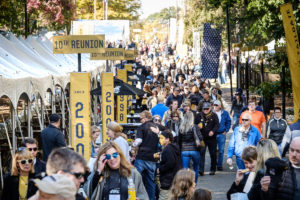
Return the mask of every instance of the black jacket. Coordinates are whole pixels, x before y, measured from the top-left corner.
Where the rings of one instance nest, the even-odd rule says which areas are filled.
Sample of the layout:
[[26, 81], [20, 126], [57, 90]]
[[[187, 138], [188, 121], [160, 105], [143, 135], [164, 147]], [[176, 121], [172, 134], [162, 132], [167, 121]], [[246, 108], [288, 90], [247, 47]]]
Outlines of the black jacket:
[[173, 179], [177, 172], [180, 168], [180, 152], [178, 144], [174, 143], [169, 143], [163, 150], [161, 156], [160, 169], [159, 167], [160, 175], [160, 180], [161, 188], [165, 190], [167, 190], [171, 187]]
[[172, 94], [170, 94], [167, 98], [166, 102], [166, 106], [168, 106], [169, 107], [173, 100], [179, 101], [178, 102], [178, 107], [180, 107], [183, 101], [183, 96], [181, 95], [176, 96], [176, 97]]
[[42, 145], [43, 151], [43, 159], [46, 163], [47, 160], [49, 155], [53, 149], [66, 146], [66, 145], [63, 133], [56, 127], [50, 124], [50, 125], [43, 130], [41, 134]]
[[[197, 124], [200, 128], [200, 130], [202, 134], [204, 140], [207, 140], [216, 139], [217, 131], [218, 130], [220, 125], [219, 122], [218, 116], [215, 113], [211, 112], [210, 113], [206, 115], [202, 112], [201, 112], [197, 114], [195, 120], [195, 124]], [[213, 131], [214, 135], [213, 136], [209, 136], [209, 132], [212, 131]]]
[[180, 150], [183, 151], [198, 151], [198, 147], [197, 149], [194, 137], [194, 129], [196, 129], [196, 133], [199, 139], [202, 140], [202, 135], [198, 126], [197, 125], [193, 125], [195, 126], [186, 133], [181, 133], [179, 130], [178, 143], [179, 141]]
[[35, 174], [39, 175], [43, 172], [46, 172], [46, 164], [45, 162], [40, 160], [41, 159], [36, 158], [36, 162], [34, 166]]
[[151, 131], [150, 127], [157, 127], [157, 125], [151, 121], [146, 121], [148, 122], [143, 123], [137, 130], [136, 138], [138, 138], [142, 139], [142, 143], [139, 146], [138, 152], [136, 158], [142, 160], [155, 162], [155, 160], [153, 156], [153, 154], [158, 152], [158, 147], [159, 139], [157, 134]]
[[[19, 200], [19, 176], [12, 176], [9, 172], [4, 178], [4, 188], [3, 188], [1, 200]], [[29, 176], [29, 180], [27, 192], [27, 198], [29, 198], [34, 195], [35, 195], [38, 189], [35, 185], [34, 182], [30, 181], [30, 179], [34, 179], [35, 178], [35, 174], [30, 174]]]
[[267, 138], [274, 140], [277, 144], [277, 145], [281, 144], [283, 137], [286, 131], [288, 125], [286, 121], [285, 120], [280, 118], [281, 119], [272, 118], [274, 119], [270, 119], [270, 120], [267, 124]]
[[240, 181], [239, 185], [235, 185], [237, 184], [234, 182], [233, 183], [231, 186], [231, 187], [227, 193], [227, 199], [230, 200], [231, 200], [231, 194], [238, 193], [243, 193], [243, 190], [245, 186], [250, 173], [246, 173], [248, 174], [244, 174], [244, 176], [242, 180]]

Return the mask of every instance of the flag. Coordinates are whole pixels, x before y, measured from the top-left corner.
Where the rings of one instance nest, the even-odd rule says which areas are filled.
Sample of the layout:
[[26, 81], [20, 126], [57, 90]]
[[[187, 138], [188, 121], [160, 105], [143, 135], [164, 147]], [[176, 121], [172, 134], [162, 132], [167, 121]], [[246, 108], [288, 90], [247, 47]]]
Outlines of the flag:
[[218, 73], [219, 61], [221, 45], [221, 37], [217, 30], [212, 28], [210, 23], [205, 23], [204, 25], [203, 40], [203, 47], [201, 52], [202, 68], [202, 72], [201, 77], [203, 78], [214, 79], [218, 77]]

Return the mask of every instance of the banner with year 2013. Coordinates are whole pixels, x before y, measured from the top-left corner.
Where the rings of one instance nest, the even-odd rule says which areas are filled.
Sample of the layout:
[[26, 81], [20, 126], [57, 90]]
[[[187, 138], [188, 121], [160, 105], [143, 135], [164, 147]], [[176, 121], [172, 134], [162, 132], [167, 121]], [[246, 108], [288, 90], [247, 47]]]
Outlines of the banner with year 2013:
[[71, 123], [71, 145], [75, 151], [82, 155], [88, 161], [90, 157], [91, 144], [90, 133], [91, 130], [90, 125], [90, 73], [74, 73], [76, 72], [70, 74], [70, 101]]

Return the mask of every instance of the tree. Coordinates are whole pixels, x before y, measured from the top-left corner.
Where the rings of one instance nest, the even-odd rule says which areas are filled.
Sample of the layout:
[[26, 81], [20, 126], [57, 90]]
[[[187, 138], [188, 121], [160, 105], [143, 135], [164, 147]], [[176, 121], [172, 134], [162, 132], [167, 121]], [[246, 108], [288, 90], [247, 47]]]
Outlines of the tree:
[[[141, 8], [141, 4], [140, 0], [108, 0], [108, 20], [117, 19], [137, 20], [139, 16], [139, 12], [137, 11]], [[78, 19], [94, 19], [94, 1], [88, 0], [77, 0], [77, 7]], [[104, 19], [103, 7], [102, 0], [100, 1], [98, 0], [96, 4], [96, 11], [97, 19], [100, 20]]]
[[163, 22], [164, 22], [170, 19], [171, 18], [176, 18], [176, 14], [177, 12], [176, 7], [172, 6], [172, 7], [162, 9], [160, 12], [154, 13], [147, 17], [148, 22], [149, 21], [153, 21], [157, 20]]

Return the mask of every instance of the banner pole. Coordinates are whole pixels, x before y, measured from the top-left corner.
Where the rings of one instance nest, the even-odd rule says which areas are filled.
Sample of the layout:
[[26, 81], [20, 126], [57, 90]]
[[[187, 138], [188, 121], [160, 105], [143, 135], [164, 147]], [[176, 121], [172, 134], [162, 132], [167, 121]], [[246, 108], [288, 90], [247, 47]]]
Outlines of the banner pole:
[[81, 72], [81, 53], [78, 53], [78, 72]]

